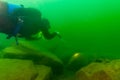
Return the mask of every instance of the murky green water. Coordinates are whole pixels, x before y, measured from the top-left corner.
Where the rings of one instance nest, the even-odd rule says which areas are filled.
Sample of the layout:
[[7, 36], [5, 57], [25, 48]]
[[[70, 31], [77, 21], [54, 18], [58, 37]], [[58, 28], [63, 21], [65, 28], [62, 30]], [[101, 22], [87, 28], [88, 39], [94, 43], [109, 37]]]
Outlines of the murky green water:
[[[94, 58], [100, 58], [100, 57], [104, 58], [108, 58], [112, 59], [116, 58], [120, 58], [120, 1], [116, 0], [33, 0], [4, 0], [13, 3], [20, 4], [22, 4], [26, 7], [33, 7], [39, 9], [42, 13], [43, 17], [48, 18], [50, 22], [52, 27], [51, 31], [53, 31], [55, 30], [60, 32], [63, 38], [63, 40], [60, 40], [57, 38], [54, 39], [49, 41], [43, 40], [44, 41], [40, 40], [42, 43], [40, 45], [52, 52], [64, 61], [69, 61], [69, 59], [74, 53], [78, 52], [84, 55], [85, 61], [83, 58], [83, 63], [87, 63], [93, 59]], [[7, 45], [6, 40], [5, 41], [3, 36], [3, 38], [1, 37], [2, 38], [2, 42], [5, 42], [5, 45]], [[14, 41], [15, 40], [10, 40], [8, 44], [11, 44], [9, 43]], [[0, 45], [4, 45], [4, 43], [1, 43]], [[40, 44], [36, 44], [37, 46]]]

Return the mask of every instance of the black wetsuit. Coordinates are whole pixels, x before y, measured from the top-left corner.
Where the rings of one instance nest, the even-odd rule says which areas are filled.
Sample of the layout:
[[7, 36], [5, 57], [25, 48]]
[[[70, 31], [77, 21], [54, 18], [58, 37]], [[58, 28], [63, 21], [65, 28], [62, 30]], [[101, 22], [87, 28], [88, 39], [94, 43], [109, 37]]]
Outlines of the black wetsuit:
[[[28, 39], [32, 39], [31, 35], [35, 34], [41, 31], [46, 39], [50, 39], [54, 38], [57, 34], [56, 32], [52, 33], [49, 32], [50, 24], [48, 20], [46, 19], [41, 18], [41, 12], [39, 10], [32, 8], [28, 8], [18, 7], [14, 8], [13, 3], [11, 8], [11, 4], [7, 3], [3, 3], [3, 7], [2, 5], [3, 8], [1, 8], [0, 7], [0, 11], [2, 11], [2, 9], [5, 11], [1, 13], [0, 14], [0, 32], [5, 33], [12, 36], [16, 36], [17, 33], [21, 34], [21, 36], [26, 38]], [[17, 25], [18, 26], [20, 25], [20, 29], [14, 34], [13, 33], [16, 29]], [[21, 24], [18, 24], [19, 23], [19, 19], [20, 19], [23, 21], [21, 26]], [[5, 9], [7, 10], [4, 10]]]

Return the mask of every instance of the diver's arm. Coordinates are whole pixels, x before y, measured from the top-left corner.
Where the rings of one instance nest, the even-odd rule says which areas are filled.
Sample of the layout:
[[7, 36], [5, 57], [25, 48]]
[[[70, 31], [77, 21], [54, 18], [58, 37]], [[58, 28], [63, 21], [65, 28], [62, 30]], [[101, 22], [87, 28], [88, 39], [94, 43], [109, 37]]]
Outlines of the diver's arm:
[[50, 33], [48, 29], [47, 30], [43, 30], [42, 32], [44, 37], [49, 40], [50, 39], [54, 38], [57, 34], [56, 32]]
[[61, 38], [61, 34], [60, 36], [59, 32], [55, 32], [51, 33], [49, 30], [51, 27], [49, 22], [48, 19], [42, 19], [41, 23], [42, 21], [41, 25], [42, 24], [43, 27], [41, 29], [42, 32], [44, 37], [49, 40], [50, 39], [51, 39], [57, 36], [60, 38]]
[[58, 33], [56, 32], [50, 33], [48, 29], [42, 31], [44, 37], [49, 40], [52, 39], [58, 35]]

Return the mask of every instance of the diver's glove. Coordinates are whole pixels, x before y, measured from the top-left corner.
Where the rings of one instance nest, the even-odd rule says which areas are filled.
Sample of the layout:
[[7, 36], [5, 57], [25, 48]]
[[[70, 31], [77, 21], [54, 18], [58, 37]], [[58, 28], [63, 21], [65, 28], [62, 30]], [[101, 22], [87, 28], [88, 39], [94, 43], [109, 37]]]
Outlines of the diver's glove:
[[61, 39], [62, 39], [62, 35], [61, 37], [60, 32], [56, 31], [55, 34], [56, 32], [56, 36], [60, 38]]

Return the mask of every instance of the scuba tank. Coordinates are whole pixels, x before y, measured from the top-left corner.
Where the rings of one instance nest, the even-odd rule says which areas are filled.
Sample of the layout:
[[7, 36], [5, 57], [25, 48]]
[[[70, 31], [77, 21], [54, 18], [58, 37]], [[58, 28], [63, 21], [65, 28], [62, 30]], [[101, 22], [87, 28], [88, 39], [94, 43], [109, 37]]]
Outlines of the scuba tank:
[[[13, 33], [8, 35], [7, 38], [8, 39], [12, 38], [10, 37], [15, 37], [16, 43], [18, 46], [18, 42], [17, 35], [19, 32], [21, 28], [21, 26], [22, 26], [24, 21], [23, 20], [23, 16], [18, 16], [17, 19], [17, 23], [14, 30], [13, 29]], [[22, 5], [17, 5], [9, 3], [8, 4], [8, 15], [11, 15], [15, 9], [20, 8], [24, 8], [24, 6]]]

